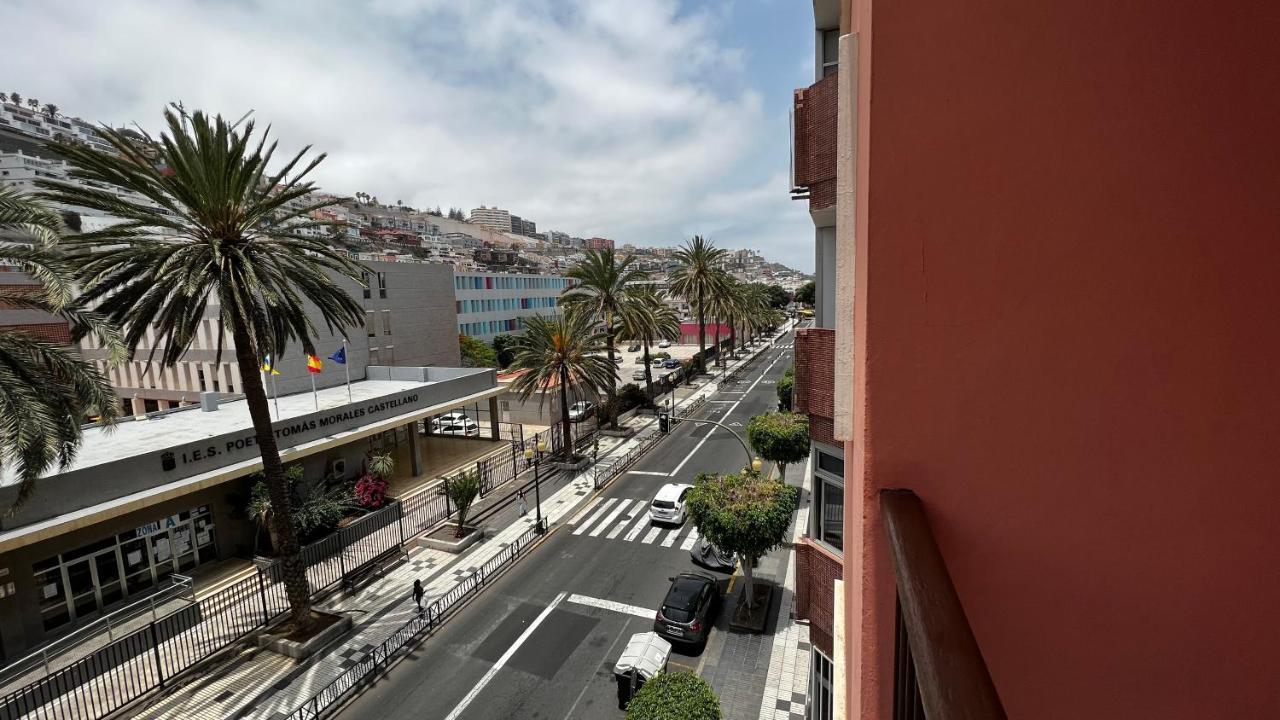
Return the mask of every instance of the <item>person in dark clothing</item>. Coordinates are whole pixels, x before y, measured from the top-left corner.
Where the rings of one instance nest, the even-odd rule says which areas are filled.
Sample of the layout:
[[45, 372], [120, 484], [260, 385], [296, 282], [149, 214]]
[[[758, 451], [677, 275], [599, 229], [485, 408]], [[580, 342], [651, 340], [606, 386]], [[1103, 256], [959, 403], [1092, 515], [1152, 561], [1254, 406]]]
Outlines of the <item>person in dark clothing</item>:
[[423, 609], [422, 600], [424, 596], [425, 592], [420, 580], [415, 578], [412, 592], [413, 598], [420, 613]]

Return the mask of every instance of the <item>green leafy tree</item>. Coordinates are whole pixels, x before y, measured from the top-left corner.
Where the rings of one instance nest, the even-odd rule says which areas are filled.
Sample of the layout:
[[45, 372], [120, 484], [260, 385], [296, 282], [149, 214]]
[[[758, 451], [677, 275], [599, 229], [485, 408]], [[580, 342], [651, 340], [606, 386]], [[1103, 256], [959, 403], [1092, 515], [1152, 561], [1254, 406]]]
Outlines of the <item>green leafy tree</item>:
[[540, 409], [548, 391], [555, 387], [558, 392], [561, 416], [563, 460], [572, 461], [571, 423], [569, 417], [570, 393], [575, 398], [596, 397], [616, 379], [616, 368], [602, 353], [608, 340], [590, 312], [570, 307], [562, 316], [535, 316], [527, 319], [524, 334], [520, 336], [512, 368], [524, 371], [512, 382], [512, 387], [524, 401], [538, 391]]
[[[646, 275], [641, 271], [631, 268], [634, 256], [619, 260], [613, 249], [606, 248], [601, 250], [587, 250], [583, 260], [577, 263], [566, 272], [566, 276], [577, 281], [575, 285], [565, 290], [561, 297], [564, 304], [570, 307], [578, 307], [591, 313], [604, 329], [606, 344], [606, 353], [610, 366], [616, 369], [616, 335], [633, 297], [632, 283], [645, 279]], [[609, 383], [605, 389], [607, 398], [612, 401], [615, 395], [615, 383]], [[609, 412], [606, 422], [616, 425], [615, 414]], [[614, 407], [616, 403], [608, 402], [606, 407]]]
[[[335, 203], [334, 198], [316, 199], [308, 175], [325, 158], [323, 154], [307, 159], [309, 146], [281, 163], [275, 159], [276, 144], [255, 136], [253, 121], [235, 121], [173, 106], [164, 113], [167, 130], [156, 139], [144, 132], [121, 132], [105, 126], [98, 130], [112, 151], [58, 141], [50, 145], [69, 162], [71, 176], [83, 183], [39, 182], [47, 200], [97, 210], [123, 222], [69, 239], [84, 300], [123, 329], [126, 348], [131, 353], [154, 332], [153, 356], [170, 368], [185, 355], [206, 316], [217, 317], [217, 338], [229, 331], [269, 495], [293, 627], [302, 632], [311, 629], [310, 591], [291, 515], [291, 503], [259, 369], [263, 356], [281, 357], [290, 342], [298, 342], [306, 353], [315, 353], [313, 313], [318, 313], [329, 330], [336, 333], [363, 323], [364, 310], [333, 277], [339, 275], [361, 283], [364, 269], [325, 239], [309, 237], [311, 230], [339, 231], [335, 223], [312, 220], [312, 213]], [[117, 186], [142, 196], [138, 200], [99, 188]]]
[[814, 281], [808, 281], [799, 287], [795, 294], [795, 301], [809, 306], [813, 306], [815, 302], [816, 288]]
[[[298, 487], [303, 477], [303, 467], [296, 463], [285, 467], [284, 474], [289, 488], [292, 524], [299, 538], [303, 541], [315, 539], [334, 530], [342, 519], [357, 506], [351, 493], [343, 489], [328, 490], [322, 485], [317, 486], [304, 496], [299, 496]], [[273, 548], [279, 550], [279, 541], [276, 532], [275, 515], [269, 491], [259, 472], [252, 487], [246, 512], [259, 531], [255, 536], [255, 546], [262, 529], [266, 529]]]
[[626, 720], [721, 720], [722, 714], [718, 699], [709, 683], [691, 672], [682, 671], [678, 672], [664, 672], [645, 682], [627, 706]]
[[501, 334], [494, 337], [492, 344], [496, 356], [497, 366], [501, 368], [507, 368], [513, 362], [515, 354], [517, 342], [517, 337], [506, 334]]
[[788, 367], [784, 372], [782, 376], [776, 384], [776, 392], [778, 397], [780, 410], [790, 412], [793, 404], [794, 378], [794, 367]]
[[807, 416], [786, 412], [776, 412], [758, 415], [751, 418], [747, 427], [748, 439], [751, 445], [762, 458], [774, 462], [778, 465], [781, 479], [785, 482], [785, 469], [787, 464], [799, 462], [808, 457], [810, 450], [810, 440]]
[[470, 508], [479, 494], [481, 485], [480, 474], [474, 470], [461, 472], [458, 476], [446, 480], [446, 492], [457, 512], [457, 517], [455, 537], [463, 538], [466, 521]]
[[719, 278], [719, 267], [728, 253], [701, 236], [695, 236], [673, 254], [679, 266], [669, 276], [671, 290], [685, 299], [695, 312], [699, 330], [699, 349], [701, 357], [705, 357], [706, 339], [705, 327], [708, 308], [708, 300]]
[[779, 285], [775, 284], [751, 283], [760, 288], [764, 293], [768, 306], [777, 309], [785, 308], [792, 298], [791, 294]]
[[625, 306], [621, 332], [625, 339], [636, 341], [642, 344], [647, 397], [653, 399], [652, 361], [657, 357], [670, 358], [669, 352], [651, 356], [651, 346], [663, 339], [673, 341], [678, 340], [680, 333], [680, 324], [678, 315], [675, 310], [666, 303], [665, 292], [655, 290], [650, 286], [642, 286], [634, 292], [633, 301]]
[[[81, 440], [81, 424], [89, 414], [109, 422], [117, 416], [119, 404], [109, 383], [99, 372], [70, 348], [45, 341], [16, 328], [0, 330], [0, 466], [13, 466], [19, 485], [13, 508], [20, 506], [34, 491], [37, 479], [54, 466], [72, 463]], [[17, 267], [40, 285], [34, 292], [28, 286], [0, 286], [0, 306], [45, 311], [69, 321], [75, 340], [92, 333], [108, 349], [112, 363], [124, 359], [123, 347], [115, 330], [96, 313], [86, 312], [73, 300], [72, 269], [57, 250], [64, 227], [61, 217], [31, 197], [8, 187], [0, 187], [0, 231], [15, 241], [0, 243], [0, 264]]]
[[700, 474], [686, 501], [689, 514], [700, 535], [722, 550], [738, 556], [746, 584], [745, 601], [749, 608], [754, 606], [753, 564], [784, 541], [798, 502], [799, 490], [780, 481], [762, 479], [756, 472], [745, 471], [738, 474], [716, 475]]
[[497, 367], [497, 356], [495, 350], [487, 344], [475, 338], [465, 335], [459, 335], [459, 348], [463, 367], [476, 368], [492, 368]]

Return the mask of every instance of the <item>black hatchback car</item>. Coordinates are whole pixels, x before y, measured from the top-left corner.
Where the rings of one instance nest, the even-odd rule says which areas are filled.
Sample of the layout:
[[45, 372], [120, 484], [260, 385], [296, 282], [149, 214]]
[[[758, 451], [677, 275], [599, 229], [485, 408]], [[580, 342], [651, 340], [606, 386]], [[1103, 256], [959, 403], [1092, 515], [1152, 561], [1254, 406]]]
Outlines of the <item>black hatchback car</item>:
[[661, 636], [680, 643], [699, 644], [707, 639], [721, 601], [720, 589], [716, 580], [706, 575], [695, 573], [681, 573], [671, 579], [671, 585], [655, 618], [654, 631]]

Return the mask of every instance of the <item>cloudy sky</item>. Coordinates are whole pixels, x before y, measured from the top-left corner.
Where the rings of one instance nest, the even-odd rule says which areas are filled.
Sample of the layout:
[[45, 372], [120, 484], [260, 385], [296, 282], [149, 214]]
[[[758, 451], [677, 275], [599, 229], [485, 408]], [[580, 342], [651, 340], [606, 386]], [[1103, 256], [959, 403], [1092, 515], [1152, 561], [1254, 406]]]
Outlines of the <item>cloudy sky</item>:
[[499, 205], [550, 229], [644, 245], [672, 245], [697, 232], [730, 247], [751, 247], [802, 270], [813, 270], [812, 233], [804, 203], [788, 199], [788, 114], [791, 89], [812, 83], [812, 10], [800, 0], [550, 0], [198, 1], [29, 2], [5, 2], [5, 90], [56, 104], [67, 114], [116, 125], [134, 123], [155, 130], [165, 102], [174, 101], [236, 117], [251, 109], [260, 124], [269, 123], [285, 148], [309, 144], [329, 154], [315, 178], [327, 191], [369, 194], [421, 207]]

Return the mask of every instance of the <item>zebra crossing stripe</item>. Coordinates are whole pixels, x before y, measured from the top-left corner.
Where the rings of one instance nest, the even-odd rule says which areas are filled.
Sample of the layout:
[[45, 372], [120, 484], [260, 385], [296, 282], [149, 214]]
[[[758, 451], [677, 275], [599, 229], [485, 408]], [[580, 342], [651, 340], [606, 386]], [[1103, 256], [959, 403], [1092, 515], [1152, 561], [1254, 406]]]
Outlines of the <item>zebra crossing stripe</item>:
[[640, 517], [624, 537], [624, 541], [629, 542], [633, 541], [648, 525], [648, 514], [647, 511], [642, 513]]
[[588, 529], [601, 517], [605, 514], [612, 505], [617, 502], [618, 498], [610, 498], [603, 503], [593, 514], [575, 528], [573, 535], [580, 535]]
[[642, 523], [647, 519], [647, 514], [645, 510], [646, 501], [640, 499], [629, 511], [630, 515], [624, 521], [617, 523], [613, 529], [607, 534], [606, 538], [611, 540], [619, 536], [628, 525], [634, 521]]
[[662, 532], [663, 528], [655, 525], [651, 529], [641, 542], [644, 544], [651, 544], [658, 534]]
[[[661, 542], [661, 547], [672, 547], [674, 544], [678, 536], [686, 531], [687, 527], [679, 527], [672, 530]], [[692, 527], [690, 523], [688, 527]]]
[[589, 502], [570, 519], [567, 524], [576, 525], [589, 513], [592, 512], [601, 501], [601, 497], [596, 497]]
[[612, 525], [625, 509], [631, 505], [630, 499], [624, 499], [616, 505], [612, 512], [608, 515], [592, 530], [587, 534], [591, 537], [597, 537]]
[[692, 550], [699, 537], [699, 534], [696, 528], [693, 528], [691, 532], [680, 546], [680, 549], [685, 551]]

